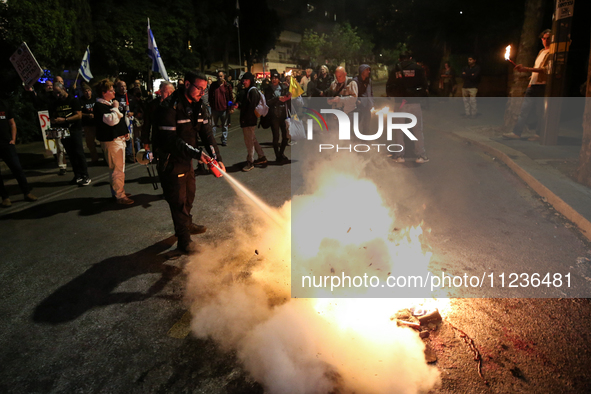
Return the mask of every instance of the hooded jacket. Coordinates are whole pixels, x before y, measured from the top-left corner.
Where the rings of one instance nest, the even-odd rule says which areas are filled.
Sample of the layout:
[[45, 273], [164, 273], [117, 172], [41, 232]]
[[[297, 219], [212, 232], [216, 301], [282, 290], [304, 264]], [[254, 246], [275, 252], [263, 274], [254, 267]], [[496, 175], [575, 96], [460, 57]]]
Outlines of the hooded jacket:
[[362, 72], [370, 68], [370, 66], [366, 64], [360, 65], [358, 74], [353, 80], [357, 82], [358, 90], [358, 98], [362, 100], [358, 100], [358, 108], [363, 108], [367, 107], [369, 109], [374, 106], [373, 96], [373, 92], [371, 80], [371, 74], [365, 81], [361, 80], [361, 76]]

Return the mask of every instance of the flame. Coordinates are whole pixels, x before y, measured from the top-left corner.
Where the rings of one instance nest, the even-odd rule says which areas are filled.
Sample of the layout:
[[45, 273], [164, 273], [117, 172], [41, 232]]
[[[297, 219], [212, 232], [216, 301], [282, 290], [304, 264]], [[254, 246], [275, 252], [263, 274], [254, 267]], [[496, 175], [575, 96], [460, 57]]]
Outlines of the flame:
[[505, 60], [510, 60], [511, 46], [512, 45], [508, 45], [506, 48], [505, 54], [504, 56]]
[[389, 107], [385, 107], [379, 110], [375, 110], [377, 109], [373, 108], [370, 110], [372, 114], [383, 115], [385, 115], [389, 113], [390, 111]]
[[[407, 264], [428, 269], [432, 254], [424, 243], [424, 232], [421, 226], [410, 227], [402, 230], [394, 231], [395, 220], [390, 210], [384, 203], [374, 183], [366, 179], [357, 179], [346, 174], [330, 173], [320, 181], [321, 187], [312, 196], [297, 196], [292, 202], [292, 277], [297, 278], [312, 272], [316, 275], [338, 274], [341, 270], [348, 275], [375, 275], [384, 280], [391, 273], [400, 272], [401, 266]], [[353, 329], [364, 336], [369, 327], [374, 327], [385, 336], [392, 330], [391, 316], [401, 309], [418, 306], [431, 310], [437, 308], [443, 316], [449, 303], [447, 299], [400, 299], [380, 298], [346, 299], [320, 298], [315, 302], [315, 309], [321, 315], [337, 324], [342, 329]], [[335, 293], [343, 297], [382, 297], [384, 293], [378, 293], [379, 289], [362, 287], [356, 288], [340, 288], [331, 293], [329, 288], [316, 288], [313, 297], [333, 297]], [[381, 108], [377, 113], [388, 113], [389, 107]]]
[[293, 71], [294, 70], [291, 70], [287, 72], [286, 71], [285, 76], [291, 76]]

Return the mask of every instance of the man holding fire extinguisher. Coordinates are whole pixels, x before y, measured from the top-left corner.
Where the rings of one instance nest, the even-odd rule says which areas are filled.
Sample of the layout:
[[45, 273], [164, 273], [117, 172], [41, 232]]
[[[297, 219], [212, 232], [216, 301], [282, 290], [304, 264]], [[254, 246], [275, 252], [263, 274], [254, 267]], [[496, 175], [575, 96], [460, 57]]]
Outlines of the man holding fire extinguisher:
[[[204, 233], [207, 227], [193, 223], [191, 212], [196, 190], [192, 159], [196, 159], [209, 165], [214, 175], [221, 176], [220, 171], [226, 171], [212, 131], [211, 117], [202, 98], [207, 87], [207, 77], [201, 73], [189, 72], [185, 75], [184, 90], [175, 92], [160, 104], [156, 111], [154, 125], [157, 129], [153, 137], [153, 148], [159, 158], [158, 169], [165, 198], [169, 205], [178, 242], [178, 251], [189, 254], [196, 252], [196, 246], [192, 241], [190, 235]], [[200, 150], [197, 143], [198, 135], [204, 145]]]

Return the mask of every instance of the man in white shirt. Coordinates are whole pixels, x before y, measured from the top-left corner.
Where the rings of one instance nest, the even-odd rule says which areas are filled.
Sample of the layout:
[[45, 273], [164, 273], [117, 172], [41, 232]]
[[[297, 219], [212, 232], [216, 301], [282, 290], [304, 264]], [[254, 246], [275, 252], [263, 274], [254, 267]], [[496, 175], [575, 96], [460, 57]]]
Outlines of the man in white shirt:
[[539, 132], [541, 122], [536, 122], [542, 116], [542, 101], [541, 97], [544, 97], [546, 85], [548, 65], [550, 57], [551, 29], [546, 29], [540, 35], [544, 48], [538, 54], [533, 68], [527, 67], [519, 64], [515, 67], [515, 71], [520, 72], [528, 72], [532, 74], [529, 83], [518, 120], [513, 129], [514, 132], [503, 134], [503, 138], [508, 139], [521, 139], [521, 135], [530, 117], [535, 116], [536, 125], [535, 127], [537, 134], [527, 139], [530, 141], [536, 141], [540, 139]]

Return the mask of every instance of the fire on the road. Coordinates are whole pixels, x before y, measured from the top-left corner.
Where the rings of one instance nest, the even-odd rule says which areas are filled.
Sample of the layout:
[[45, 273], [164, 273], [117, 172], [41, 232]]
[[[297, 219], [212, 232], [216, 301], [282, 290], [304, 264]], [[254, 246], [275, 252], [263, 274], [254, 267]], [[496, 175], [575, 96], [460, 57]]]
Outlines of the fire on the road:
[[[391, 209], [385, 206], [375, 185], [371, 181], [340, 174], [326, 173], [316, 183], [321, 186], [311, 194], [297, 197], [276, 212], [285, 219], [285, 225], [254, 208], [248, 215], [256, 217], [252, 228], [237, 231], [231, 244], [214, 246], [205, 250], [188, 265], [189, 277], [188, 294], [192, 304], [192, 330], [199, 338], [211, 337], [227, 349], [236, 349], [238, 357], [250, 374], [270, 392], [324, 393], [339, 389], [345, 392], [383, 393], [388, 392], [415, 393], [430, 390], [438, 381], [438, 371], [426, 363], [423, 353], [424, 345], [416, 332], [410, 328], [397, 326], [392, 317], [400, 309], [417, 306], [427, 309], [437, 308], [445, 314], [446, 303], [442, 300], [418, 300], [378, 298], [320, 298], [290, 299], [290, 272], [330, 273], [335, 267], [352, 275], [368, 268], [367, 256], [372, 255], [371, 271], [387, 276], [400, 262], [429, 265], [430, 254], [422, 243], [422, 230], [418, 227], [403, 231], [395, 230]], [[370, 289], [342, 289], [341, 297], [366, 297]], [[331, 296], [326, 288], [317, 288], [315, 297]], [[307, 231], [291, 231], [301, 225], [307, 226]], [[289, 265], [293, 258], [299, 262], [296, 268]], [[370, 206], [371, 210], [360, 209]]]

